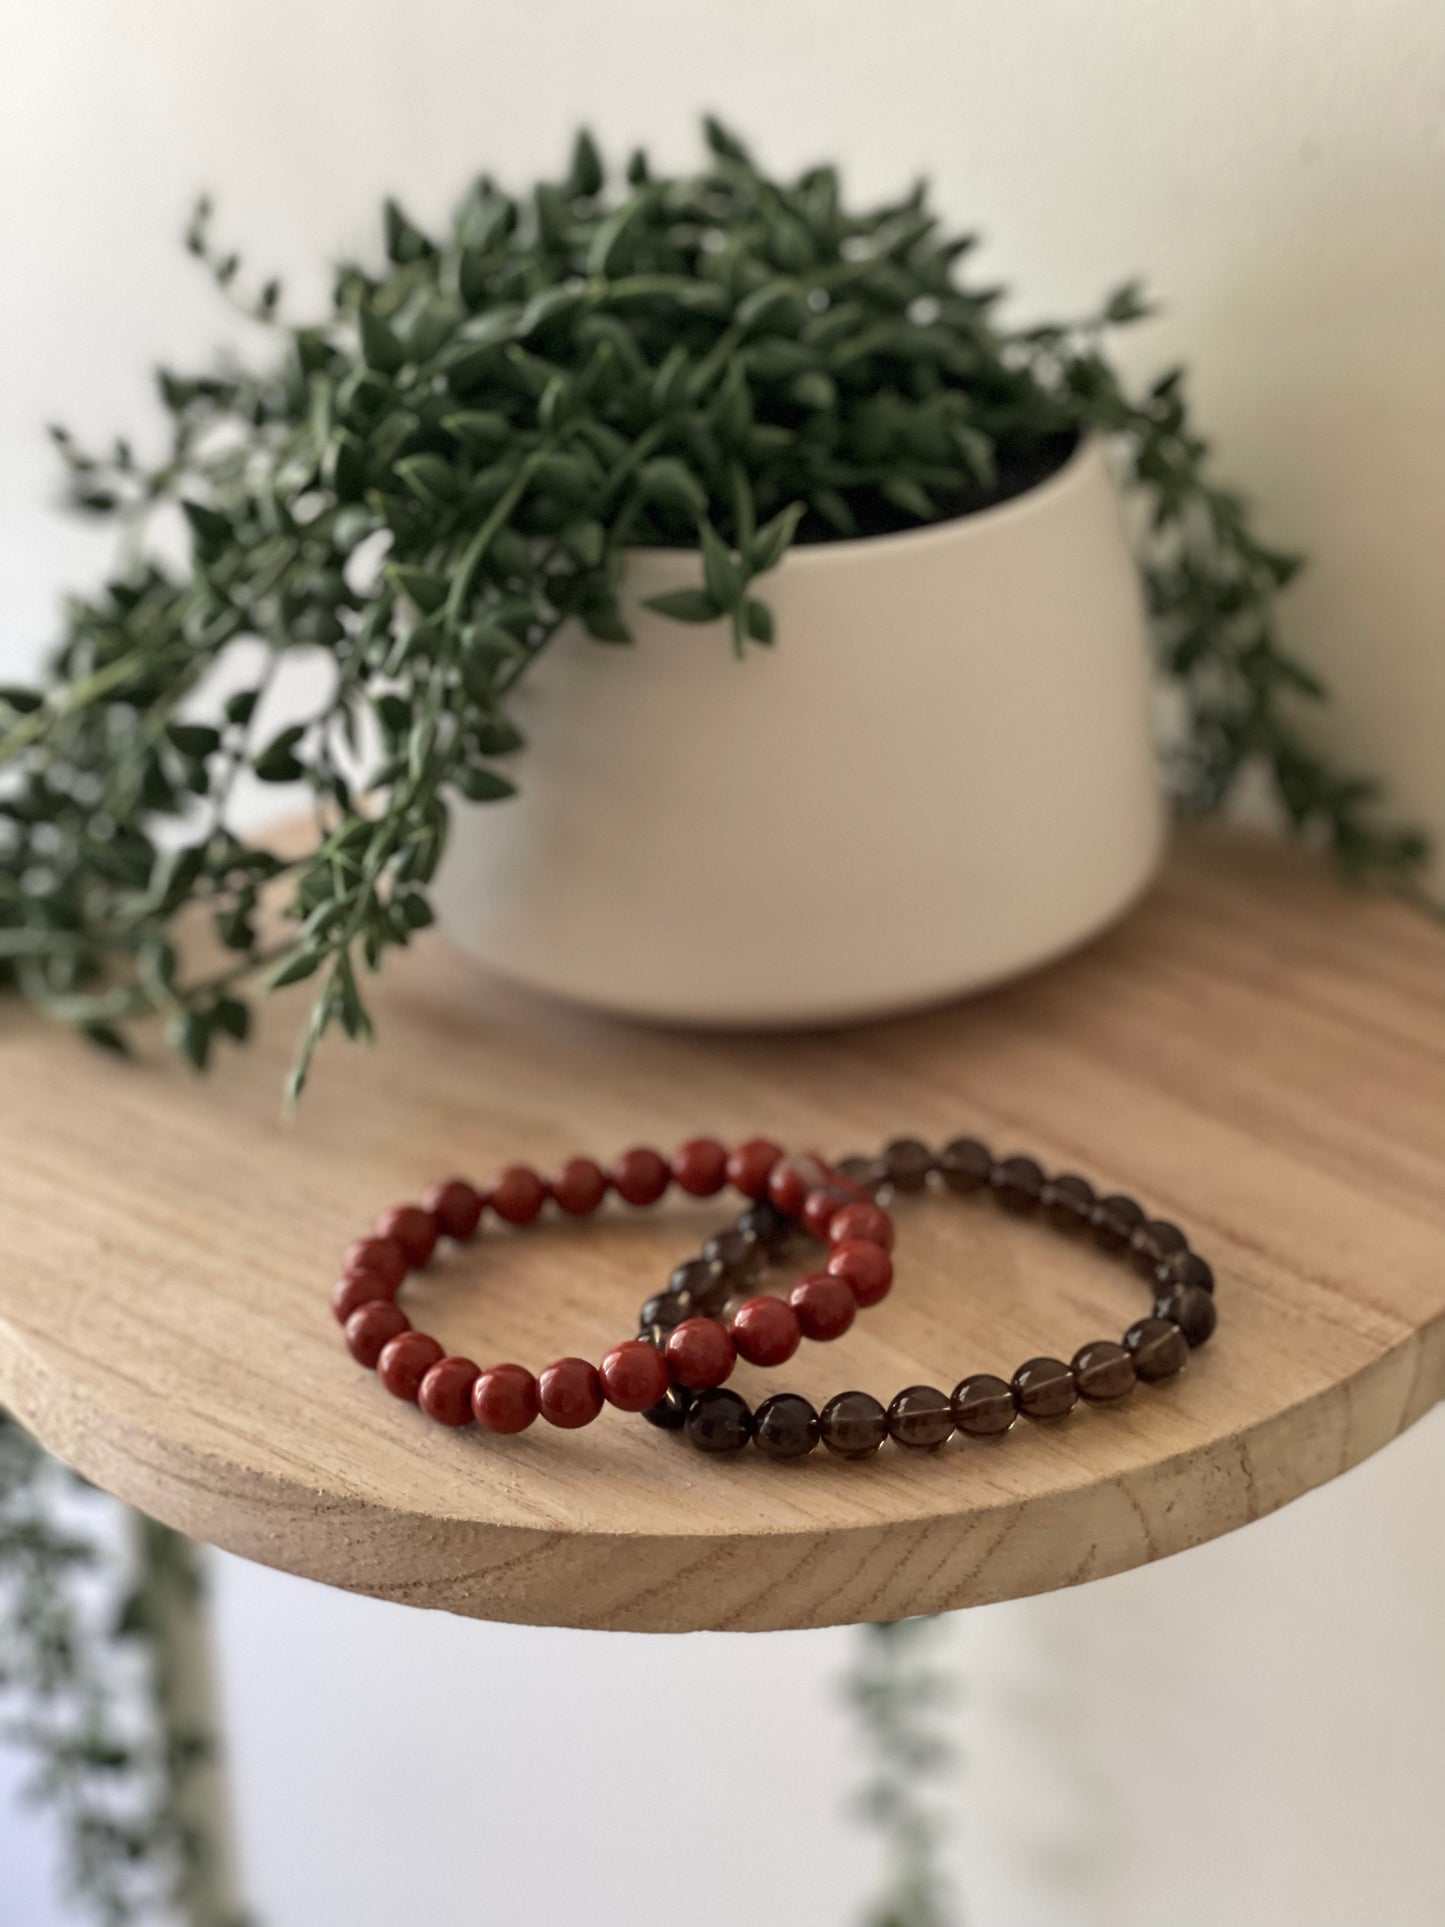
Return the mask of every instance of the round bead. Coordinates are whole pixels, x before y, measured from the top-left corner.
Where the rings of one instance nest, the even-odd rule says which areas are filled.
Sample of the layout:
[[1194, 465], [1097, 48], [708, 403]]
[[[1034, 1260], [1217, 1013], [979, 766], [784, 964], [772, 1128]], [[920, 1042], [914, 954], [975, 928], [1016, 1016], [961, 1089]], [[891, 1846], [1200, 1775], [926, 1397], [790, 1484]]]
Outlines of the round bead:
[[1143, 1276], [1152, 1280], [1155, 1270], [1159, 1264], [1187, 1249], [1187, 1239], [1178, 1226], [1164, 1220], [1149, 1220], [1136, 1228], [1131, 1238], [1131, 1260], [1136, 1270]]
[[837, 1245], [831, 1252], [825, 1268], [828, 1273], [846, 1281], [859, 1308], [867, 1308], [879, 1303], [887, 1294], [892, 1284], [893, 1270], [891, 1257], [883, 1247], [854, 1238]]
[[691, 1390], [711, 1389], [722, 1385], [732, 1372], [736, 1358], [736, 1349], [732, 1337], [725, 1328], [712, 1319], [699, 1317], [686, 1320], [669, 1334], [666, 1346], [666, 1360], [673, 1380]]
[[949, 1142], [940, 1154], [939, 1169], [944, 1184], [952, 1191], [962, 1194], [977, 1192], [989, 1184], [993, 1167], [993, 1159], [987, 1147], [973, 1137], [959, 1137]]
[[734, 1289], [728, 1270], [719, 1261], [698, 1258], [686, 1261], [674, 1270], [669, 1280], [668, 1294], [686, 1296], [698, 1314], [708, 1317], [717, 1317]]
[[587, 1361], [576, 1357], [566, 1357], [546, 1366], [537, 1378], [538, 1403], [541, 1416], [549, 1423], [561, 1429], [578, 1429], [593, 1421], [602, 1410], [604, 1401], [601, 1381], [596, 1368]]
[[408, 1330], [391, 1339], [382, 1348], [376, 1367], [381, 1382], [388, 1392], [402, 1400], [415, 1401], [423, 1379], [432, 1366], [443, 1357], [442, 1347], [435, 1339], [424, 1333]]
[[887, 1414], [877, 1399], [862, 1391], [845, 1391], [830, 1399], [819, 1414], [820, 1436], [825, 1447], [837, 1456], [849, 1460], [865, 1460], [878, 1451], [888, 1434]]
[[352, 1313], [345, 1325], [346, 1344], [354, 1359], [367, 1368], [375, 1368], [382, 1351], [391, 1340], [410, 1330], [410, 1322], [406, 1314], [393, 1300], [379, 1300], [367, 1304]]
[[1160, 1293], [1155, 1302], [1155, 1316], [1171, 1321], [1179, 1327], [1191, 1349], [1202, 1346], [1214, 1332], [1217, 1321], [1217, 1313], [1213, 1295], [1198, 1285], [1172, 1284]]
[[955, 1423], [959, 1431], [969, 1437], [994, 1437], [1006, 1433], [1014, 1423], [1018, 1408], [1012, 1386], [997, 1375], [977, 1372], [966, 1377], [954, 1388], [951, 1401]]
[[645, 1411], [665, 1397], [670, 1385], [668, 1367], [661, 1353], [651, 1344], [641, 1340], [632, 1340], [615, 1347], [600, 1361], [599, 1374], [603, 1394], [607, 1401], [620, 1410], [635, 1413]]
[[1068, 1413], [1077, 1402], [1078, 1390], [1069, 1365], [1056, 1358], [1043, 1356], [1029, 1359], [1013, 1375], [1012, 1385], [1019, 1410], [1032, 1419], [1058, 1418]]
[[1099, 1200], [1090, 1216], [1095, 1242], [1113, 1256], [1128, 1250], [1134, 1230], [1144, 1222], [1145, 1214], [1136, 1201], [1126, 1195], [1114, 1194]]
[[880, 1245], [885, 1251], [891, 1251], [894, 1243], [893, 1223], [887, 1212], [872, 1201], [845, 1204], [832, 1218], [828, 1227], [828, 1240], [835, 1247], [847, 1241], [860, 1240]]
[[746, 1207], [737, 1219], [737, 1230], [746, 1236], [750, 1236], [767, 1254], [776, 1255], [785, 1250], [797, 1234], [797, 1222], [781, 1211], [767, 1197], [754, 1201]]
[[1173, 1284], [1192, 1286], [1213, 1293], [1215, 1286], [1214, 1272], [1208, 1262], [1197, 1254], [1186, 1249], [1171, 1254], [1156, 1268], [1155, 1279], [1161, 1287]]
[[378, 1237], [393, 1239], [401, 1248], [411, 1269], [423, 1266], [430, 1258], [437, 1242], [438, 1228], [435, 1219], [419, 1205], [404, 1204], [389, 1208], [377, 1221], [375, 1229]]
[[345, 1325], [353, 1314], [369, 1303], [393, 1300], [396, 1287], [378, 1274], [355, 1269], [337, 1281], [331, 1293], [331, 1307], [338, 1322]]
[[685, 1417], [684, 1428], [689, 1439], [699, 1449], [715, 1453], [729, 1453], [742, 1450], [752, 1436], [753, 1426], [752, 1414], [746, 1402], [735, 1393], [722, 1389], [708, 1389], [694, 1398]]
[[465, 1241], [474, 1235], [481, 1217], [484, 1202], [479, 1192], [465, 1180], [453, 1179], [433, 1186], [424, 1194], [423, 1203], [434, 1219], [441, 1232], [454, 1240]]
[[876, 1168], [877, 1177], [901, 1193], [919, 1193], [925, 1189], [930, 1176], [937, 1167], [937, 1161], [933, 1152], [918, 1139], [905, 1137], [892, 1140], [884, 1148]]
[[416, 1400], [427, 1416], [445, 1425], [460, 1428], [473, 1420], [472, 1393], [479, 1374], [476, 1364], [465, 1357], [447, 1356], [432, 1365], [421, 1381]]
[[928, 1450], [938, 1449], [948, 1440], [954, 1429], [951, 1403], [947, 1395], [933, 1387], [917, 1385], [903, 1389], [891, 1402], [886, 1413], [888, 1432], [896, 1443], [909, 1449]]
[[682, 1430], [694, 1396], [683, 1387], [672, 1386], [658, 1402], [648, 1408], [642, 1415], [646, 1421], [663, 1430], [673, 1431]]
[[343, 1272], [362, 1271], [385, 1278], [394, 1290], [406, 1279], [409, 1268], [407, 1257], [401, 1246], [394, 1238], [373, 1236], [356, 1241], [348, 1249], [343, 1260]]
[[611, 1175], [613, 1188], [627, 1204], [638, 1207], [648, 1206], [658, 1201], [666, 1191], [671, 1180], [670, 1165], [656, 1150], [645, 1147], [636, 1147], [623, 1153], [614, 1165]]
[[734, 1290], [746, 1291], [762, 1281], [767, 1268], [767, 1260], [763, 1245], [751, 1234], [735, 1227], [713, 1235], [705, 1243], [701, 1251], [704, 1259], [722, 1266]]
[[821, 1241], [826, 1241], [831, 1220], [844, 1205], [853, 1202], [871, 1202], [858, 1186], [831, 1181], [807, 1194], [802, 1207], [801, 1218], [804, 1227], [811, 1236]]
[[747, 1299], [733, 1314], [730, 1328], [738, 1354], [745, 1362], [760, 1367], [776, 1367], [791, 1358], [798, 1348], [802, 1334], [799, 1314], [788, 1304], [775, 1296], [757, 1296]]
[[1187, 1362], [1188, 1344], [1180, 1328], [1172, 1320], [1151, 1316], [1138, 1321], [1125, 1332], [1123, 1341], [1131, 1356], [1138, 1378], [1147, 1382], [1156, 1382], [1176, 1374]]
[[808, 1400], [796, 1394], [784, 1393], [767, 1398], [754, 1414], [754, 1437], [758, 1449], [771, 1459], [787, 1461], [803, 1458], [814, 1450], [820, 1439], [820, 1418]]
[[1015, 1154], [994, 1166], [990, 1180], [994, 1196], [1003, 1208], [1020, 1215], [1027, 1214], [1037, 1208], [1041, 1200], [1045, 1179], [1041, 1166], [1030, 1157]]
[[803, 1334], [811, 1340], [824, 1341], [839, 1337], [851, 1326], [856, 1315], [857, 1302], [847, 1281], [826, 1272], [807, 1275], [795, 1285], [789, 1295], [789, 1303], [796, 1314]]
[[1095, 1340], [1087, 1343], [1076, 1352], [1071, 1367], [1080, 1395], [1092, 1403], [1114, 1403], [1128, 1397], [1137, 1380], [1133, 1361], [1125, 1347], [1110, 1340]]
[[791, 1218], [801, 1217], [808, 1194], [827, 1185], [832, 1179], [832, 1171], [814, 1154], [784, 1157], [770, 1172], [767, 1195], [772, 1203]]
[[729, 1156], [727, 1162], [727, 1181], [741, 1194], [753, 1200], [766, 1196], [772, 1170], [784, 1155], [781, 1147], [764, 1138], [756, 1138], [738, 1146]]
[[529, 1167], [517, 1165], [504, 1168], [493, 1177], [487, 1188], [488, 1201], [493, 1211], [506, 1222], [516, 1226], [528, 1225], [537, 1218], [546, 1200], [547, 1188], [542, 1179]]
[[856, 1184], [870, 1192], [875, 1183], [875, 1160], [861, 1155], [850, 1155], [835, 1162], [833, 1166], [836, 1175], [843, 1180]]
[[1064, 1231], [1081, 1230], [1089, 1226], [1096, 1195], [1093, 1186], [1085, 1179], [1075, 1174], [1065, 1174], [1050, 1179], [1045, 1185], [1042, 1200], [1044, 1214], [1050, 1224]]
[[519, 1433], [529, 1427], [539, 1415], [538, 1385], [534, 1375], [523, 1366], [513, 1363], [502, 1363], [482, 1370], [472, 1390], [473, 1413], [478, 1424], [496, 1434], [509, 1435]]
[[639, 1316], [639, 1325], [648, 1330], [659, 1328], [666, 1333], [697, 1312], [689, 1292], [670, 1290], [650, 1297], [642, 1306]]
[[693, 1197], [710, 1197], [722, 1190], [727, 1181], [727, 1152], [721, 1144], [712, 1139], [699, 1138], [688, 1141], [678, 1148], [671, 1161], [671, 1175], [683, 1191]]
[[592, 1159], [578, 1157], [567, 1161], [551, 1182], [550, 1190], [560, 1210], [570, 1217], [588, 1216], [600, 1207], [608, 1188], [608, 1179], [600, 1166]]

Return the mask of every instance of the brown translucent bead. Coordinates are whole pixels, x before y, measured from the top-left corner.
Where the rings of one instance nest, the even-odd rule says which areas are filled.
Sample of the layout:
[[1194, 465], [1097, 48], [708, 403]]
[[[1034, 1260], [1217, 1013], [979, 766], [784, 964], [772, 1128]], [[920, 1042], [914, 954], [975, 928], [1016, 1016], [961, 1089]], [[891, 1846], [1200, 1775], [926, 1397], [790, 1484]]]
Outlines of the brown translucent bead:
[[1145, 1221], [1144, 1211], [1135, 1200], [1123, 1194], [1113, 1194], [1100, 1200], [1093, 1209], [1091, 1220], [1095, 1242], [1113, 1256], [1128, 1250], [1134, 1230]]
[[704, 1260], [721, 1264], [733, 1285], [747, 1290], [761, 1282], [766, 1272], [766, 1254], [758, 1238], [752, 1232], [733, 1227], [711, 1236], [703, 1246], [702, 1255]]
[[689, 1292], [669, 1290], [655, 1295], [645, 1302], [639, 1314], [639, 1325], [649, 1332], [659, 1330], [668, 1332], [698, 1313]]
[[755, 1201], [744, 1209], [737, 1221], [737, 1229], [745, 1235], [754, 1237], [766, 1253], [775, 1255], [785, 1250], [798, 1234], [797, 1222], [779, 1209], [770, 1199], [763, 1198]]
[[946, 1442], [954, 1430], [952, 1407], [947, 1395], [933, 1387], [918, 1385], [903, 1389], [890, 1403], [886, 1415], [889, 1434], [899, 1445], [912, 1449], [936, 1449]]
[[1056, 1358], [1041, 1356], [1026, 1361], [1014, 1374], [1012, 1384], [1019, 1410], [1032, 1419], [1045, 1419], [1061, 1417], [1071, 1411], [1078, 1399], [1078, 1390], [1070, 1366]]
[[822, 1443], [834, 1454], [847, 1460], [861, 1460], [871, 1457], [881, 1446], [888, 1433], [888, 1419], [884, 1408], [877, 1399], [862, 1391], [846, 1391], [827, 1401], [819, 1416]]
[[768, 1397], [754, 1413], [754, 1437], [757, 1448], [768, 1457], [779, 1460], [792, 1460], [805, 1457], [815, 1449], [820, 1439], [820, 1417], [809, 1401], [797, 1394], [783, 1393]]
[[1187, 1249], [1187, 1239], [1178, 1226], [1164, 1220], [1149, 1220], [1136, 1228], [1131, 1238], [1131, 1256], [1133, 1265], [1143, 1276], [1152, 1279], [1158, 1265]]
[[1159, 1264], [1154, 1277], [1161, 1287], [1173, 1284], [1194, 1286], [1211, 1293], [1215, 1290], [1215, 1281], [1213, 1270], [1207, 1261], [1192, 1251], [1187, 1249], [1173, 1253]]
[[1215, 1330], [1217, 1314], [1213, 1296], [1206, 1290], [1196, 1285], [1174, 1284], [1161, 1291], [1155, 1302], [1155, 1317], [1173, 1322], [1179, 1327], [1191, 1349], [1204, 1345]]
[[999, 1436], [1008, 1431], [1016, 1418], [1018, 1409], [1013, 1389], [1006, 1381], [994, 1374], [978, 1373], [965, 1377], [954, 1389], [951, 1402], [956, 1426], [964, 1434], [973, 1437]]
[[662, 1430], [678, 1431], [684, 1427], [687, 1415], [695, 1396], [685, 1388], [673, 1385], [656, 1404], [646, 1409], [642, 1415], [645, 1420]]
[[1174, 1321], [1156, 1316], [1139, 1319], [1124, 1335], [1124, 1344], [1130, 1353], [1138, 1378], [1147, 1382], [1156, 1382], [1178, 1373], [1187, 1361], [1188, 1345], [1183, 1333]]
[[944, 1184], [953, 1191], [962, 1194], [976, 1192], [989, 1184], [993, 1166], [993, 1159], [987, 1147], [973, 1137], [960, 1137], [949, 1142], [940, 1154], [939, 1168]]
[[1086, 1344], [1074, 1355], [1071, 1368], [1080, 1394], [1092, 1403], [1113, 1403], [1125, 1399], [1134, 1388], [1136, 1377], [1133, 1361], [1125, 1347], [1111, 1340], [1096, 1340]]
[[1015, 1155], [994, 1166], [990, 1180], [994, 1195], [1002, 1207], [1017, 1214], [1026, 1214], [1037, 1208], [1041, 1199], [1045, 1181], [1043, 1170], [1036, 1161], [1026, 1156]]
[[731, 1277], [722, 1263], [715, 1259], [695, 1258], [680, 1265], [672, 1272], [668, 1285], [668, 1294], [685, 1295], [690, 1298], [696, 1312], [708, 1317], [715, 1317], [721, 1310], [733, 1288]]
[[1082, 1177], [1075, 1174], [1065, 1174], [1048, 1180], [1042, 1198], [1044, 1214], [1049, 1222], [1057, 1228], [1068, 1231], [1081, 1230], [1089, 1225], [1096, 1195], [1092, 1185]]
[[870, 1189], [875, 1181], [875, 1160], [861, 1155], [851, 1155], [838, 1160], [833, 1167], [835, 1173], [844, 1180]]
[[737, 1452], [744, 1448], [753, 1434], [753, 1418], [747, 1403], [738, 1394], [721, 1388], [702, 1391], [694, 1396], [684, 1419], [684, 1429], [690, 1441], [701, 1450], [716, 1453]]
[[901, 1193], [918, 1193], [925, 1189], [930, 1175], [937, 1166], [935, 1155], [926, 1144], [914, 1138], [899, 1138], [887, 1144], [877, 1162], [875, 1176]]

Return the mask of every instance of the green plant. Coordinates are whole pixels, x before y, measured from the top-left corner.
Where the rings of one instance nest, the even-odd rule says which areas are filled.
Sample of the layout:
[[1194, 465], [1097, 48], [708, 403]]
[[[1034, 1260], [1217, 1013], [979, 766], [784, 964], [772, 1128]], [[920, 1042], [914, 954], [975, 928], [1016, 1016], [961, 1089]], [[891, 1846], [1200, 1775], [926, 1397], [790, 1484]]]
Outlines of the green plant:
[[[688, 178], [657, 178], [640, 152], [615, 190], [585, 133], [563, 178], [515, 198], [483, 178], [438, 237], [387, 204], [384, 264], [340, 267], [329, 314], [291, 324], [274, 281], [244, 295], [237, 257], [217, 249], [203, 205], [187, 244], [278, 348], [228, 372], [159, 374], [170, 437], [152, 462], [123, 441], [98, 454], [56, 429], [75, 505], [125, 524], [124, 562], [99, 592], [70, 600], [65, 635], [44, 683], [0, 691], [0, 765], [11, 772], [0, 815], [0, 965], [36, 1003], [104, 1044], [123, 1048], [126, 1020], [155, 1010], [197, 1068], [221, 1038], [245, 1039], [255, 987], [315, 979], [317, 990], [292, 1089], [327, 1030], [369, 1031], [362, 976], [432, 919], [428, 893], [453, 807], [507, 798], [521, 738], [508, 714], [511, 695], [563, 623], [576, 620], [603, 647], [629, 640], [619, 589], [629, 547], [660, 542], [699, 550], [699, 583], [653, 605], [681, 622], [725, 622], [737, 651], [773, 642], [772, 617], [756, 586], [794, 542], [894, 529], [962, 513], [1037, 481], [1088, 431], [1113, 438], [1149, 521], [1143, 556], [1164, 672], [1181, 690], [1187, 723], [1169, 758], [1184, 807], [1217, 810], [1250, 767], [1265, 771], [1290, 822], [1327, 842], [1350, 870], [1410, 879], [1426, 855], [1420, 835], [1376, 823], [1373, 786], [1337, 770], [1311, 746], [1296, 707], [1324, 692], [1278, 641], [1273, 603], [1299, 564], [1260, 541], [1238, 496], [1212, 482], [1176, 369], [1135, 397], [1112, 369], [1104, 337], [1148, 310], [1132, 284], [1081, 323], [1013, 330], [999, 318], [999, 292], [961, 277], [971, 238], [944, 232], [922, 186], [887, 207], [850, 210], [831, 166], [770, 180], [731, 134], [709, 121], [707, 170]], [[303, 855], [276, 856], [237, 833], [235, 791], [241, 775], [309, 790], [316, 836]], [[278, 727], [265, 699], [278, 664], [305, 647], [330, 658], [331, 686], [307, 715]], [[183, 962], [176, 927], [184, 912], [207, 919], [223, 954]], [[188, 554], [177, 564], [146, 529], [169, 514], [185, 528]], [[257, 914], [270, 889], [284, 901], [282, 926]]]

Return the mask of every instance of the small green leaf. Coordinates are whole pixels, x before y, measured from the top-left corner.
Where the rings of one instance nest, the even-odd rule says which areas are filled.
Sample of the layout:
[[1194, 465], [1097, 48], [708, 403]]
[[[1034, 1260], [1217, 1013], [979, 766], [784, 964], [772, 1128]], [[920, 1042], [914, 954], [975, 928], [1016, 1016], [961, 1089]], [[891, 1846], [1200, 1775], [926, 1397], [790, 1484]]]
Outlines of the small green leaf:
[[746, 625], [748, 635], [760, 644], [771, 645], [775, 638], [774, 618], [768, 606], [759, 600], [750, 598], [746, 605]]
[[416, 497], [430, 508], [445, 508], [451, 505], [461, 493], [461, 485], [451, 465], [438, 456], [424, 453], [410, 456], [397, 463], [395, 472]]
[[683, 588], [646, 599], [644, 606], [674, 620], [698, 624], [717, 620], [724, 612], [722, 607], [706, 590], [699, 588]]
[[749, 560], [753, 574], [765, 573], [776, 567], [792, 542], [807, 505], [802, 502], [794, 502], [760, 528], [751, 545], [749, 552]]
[[388, 323], [368, 309], [362, 309], [358, 318], [362, 354], [367, 366], [383, 374], [393, 374], [403, 366], [406, 358], [402, 342]]
[[431, 571], [405, 564], [388, 563], [383, 573], [422, 613], [429, 614], [441, 609], [446, 602], [450, 586], [448, 578]]
[[313, 976], [319, 968], [322, 959], [319, 951], [306, 950], [294, 953], [280, 964], [265, 980], [267, 990], [275, 990], [296, 984]]
[[673, 458], [662, 457], [645, 462], [639, 473], [639, 486], [646, 499], [661, 506], [680, 510], [697, 519], [707, 512], [707, 498], [705, 492], [684, 464]]
[[485, 766], [473, 765], [462, 770], [456, 779], [458, 787], [470, 802], [480, 803], [506, 799], [516, 794], [516, 786], [500, 773]]
[[735, 562], [729, 549], [709, 523], [703, 522], [699, 526], [706, 589], [714, 602], [722, 609], [731, 609], [743, 592], [746, 578]]

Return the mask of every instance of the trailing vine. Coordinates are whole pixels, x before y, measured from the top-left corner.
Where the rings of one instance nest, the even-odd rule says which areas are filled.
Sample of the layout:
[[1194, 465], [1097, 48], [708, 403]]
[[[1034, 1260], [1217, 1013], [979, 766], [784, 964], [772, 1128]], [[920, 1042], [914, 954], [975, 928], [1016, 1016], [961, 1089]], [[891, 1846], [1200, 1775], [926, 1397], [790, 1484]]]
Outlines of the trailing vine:
[[[483, 176], [438, 235], [387, 203], [382, 262], [341, 265], [326, 314], [291, 321], [276, 281], [249, 288], [202, 204], [186, 238], [190, 250], [273, 345], [228, 368], [158, 376], [169, 433], [149, 460], [124, 439], [101, 451], [54, 430], [75, 507], [122, 524], [121, 562], [99, 590], [69, 599], [63, 638], [42, 681], [0, 691], [0, 977], [98, 1043], [123, 1050], [132, 1018], [159, 1012], [183, 1056], [201, 1069], [222, 1040], [245, 1041], [257, 991], [309, 978], [316, 991], [291, 1090], [327, 1032], [369, 1033], [364, 977], [433, 918], [429, 892], [454, 808], [508, 798], [522, 741], [509, 702], [563, 623], [577, 623], [602, 647], [629, 641], [623, 572], [630, 547], [662, 544], [697, 550], [698, 582], [651, 605], [678, 622], [722, 625], [739, 655], [775, 640], [763, 580], [794, 543], [887, 532], [969, 512], [1042, 480], [1085, 432], [1108, 436], [1146, 510], [1145, 570], [1163, 672], [1181, 690], [1186, 725], [1167, 755], [1182, 807], [1218, 811], [1250, 770], [1264, 772], [1286, 817], [1354, 870], [1404, 882], [1420, 875], [1425, 839], [1377, 817], [1374, 788], [1316, 751], [1301, 715], [1324, 691], [1280, 642], [1274, 605], [1300, 564], [1261, 540], [1240, 497], [1214, 481], [1176, 369], [1135, 397], [1108, 360], [1107, 334], [1148, 312], [1132, 283], [1079, 323], [1013, 330], [999, 318], [1000, 290], [964, 278], [973, 237], [945, 231], [922, 186], [876, 209], [850, 208], [831, 166], [775, 181], [712, 120], [706, 168], [689, 178], [658, 176], [640, 151], [613, 182], [589, 136], [579, 135], [566, 175], [516, 196]], [[235, 794], [243, 776], [308, 792], [316, 835], [302, 855], [277, 855], [240, 835]], [[331, 685], [307, 715], [280, 722], [266, 701], [275, 669], [298, 649], [325, 652]], [[180, 944], [182, 919], [208, 924], [212, 947]], [[184, 529], [184, 560], [173, 560], [166, 525]]]

